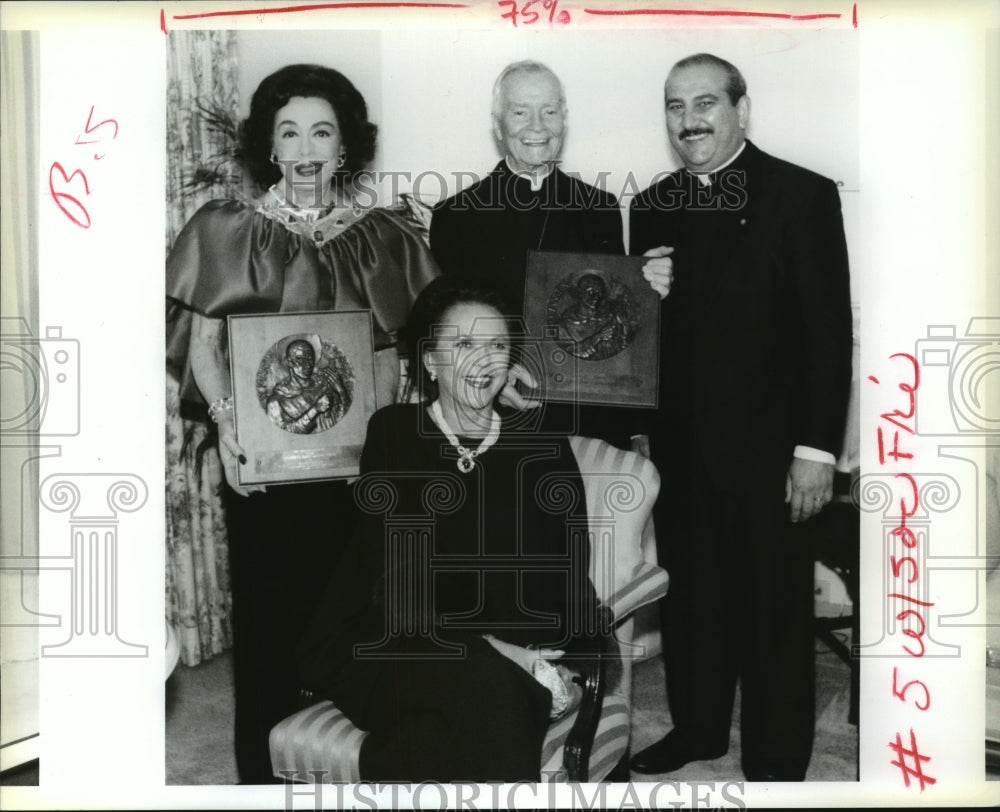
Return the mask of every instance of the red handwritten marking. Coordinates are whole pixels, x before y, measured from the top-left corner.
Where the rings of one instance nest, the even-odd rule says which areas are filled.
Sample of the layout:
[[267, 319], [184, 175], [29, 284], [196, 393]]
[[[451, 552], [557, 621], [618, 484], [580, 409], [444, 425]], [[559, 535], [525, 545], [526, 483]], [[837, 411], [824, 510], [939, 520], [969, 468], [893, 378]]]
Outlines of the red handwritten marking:
[[[91, 126], [91, 122], [95, 107], [92, 104], [88, 117], [84, 132], [89, 135], [105, 124], [110, 124], [114, 126], [114, 133], [111, 137], [112, 141], [117, 137], [118, 131], [118, 124], [116, 120], [112, 119], [104, 120], [95, 125]], [[78, 136], [75, 142], [76, 145], [95, 143], [102, 139], [97, 139], [89, 141], [80, 141]]]
[[530, 8], [537, 2], [542, 2], [542, 8], [549, 11], [548, 17], [550, 26], [555, 23], [566, 24], [570, 22], [570, 13], [564, 10], [557, 12], [558, 0], [528, 0], [518, 9], [517, 0], [498, 0], [498, 6], [503, 7], [510, 7], [500, 15], [501, 19], [509, 19], [512, 23], [513, 27], [517, 28], [519, 15], [524, 25], [534, 25], [540, 18], [540, 14]]
[[[905, 748], [900, 735], [897, 731], [895, 742], [889, 742], [888, 745], [896, 754], [898, 758], [890, 763], [901, 769], [906, 788], [910, 786], [910, 776], [915, 777], [919, 782], [921, 791], [925, 790], [925, 785], [932, 785], [936, 783], [936, 779], [924, 774], [921, 762], [929, 762], [931, 757], [920, 754], [913, 729], [910, 728], [910, 748]], [[907, 764], [906, 759], [912, 759], [912, 767]]]
[[896, 353], [889, 356], [890, 359], [897, 358], [902, 358], [911, 363], [913, 375], [913, 384], [900, 383], [898, 387], [901, 391], [908, 392], [911, 396], [911, 409], [909, 414], [903, 416], [907, 417], [912, 416], [913, 410], [912, 394], [919, 388], [920, 378], [920, 369], [919, 364], [913, 355], [906, 353]]
[[[85, 175], [80, 169], [76, 169], [72, 174], [67, 176], [65, 169], [59, 162], [52, 162], [49, 173], [49, 191], [55, 203], [72, 222], [83, 229], [89, 229], [91, 225], [91, 219], [85, 206], [74, 196], [66, 192], [56, 191], [53, 174], [56, 170], [62, 175], [63, 183], [67, 186], [77, 175], [82, 180], [85, 194], [89, 195], [91, 191]], [[66, 206], [64, 201], [74, 204], [86, 219], [85, 223], [80, 221]]]
[[566, 24], [570, 22], [570, 13], [564, 10], [558, 12], [558, 18], [556, 15], [558, 0], [544, 0], [543, 7], [549, 9], [549, 23], [557, 22], [561, 24]]
[[898, 578], [902, 577], [901, 572], [902, 564], [908, 563], [912, 566], [911, 574], [913, 576], [907, 579], [907, 583], [914, 583], [917, 579], [919, 570], [916, 560], [909, 556], [897, 559], [895, 555], [890, 555], [889, 558], [894, 577]]
[[[914, 394], [920, 383], [920, 367], [915, 357], [906, 353], [894, 353], [889, 359], [903, 358], [911, 363], [910, 382], [902, 381], [897, 388], [908, 396], [908, 404], [904, 410], [899, 408], [881, 414], [880, 418], [896, 428], [892, 432], [892, 448], [887, 450], [883, 427], [877, 427], [877, 440], [879, 463], [886, 466], [887, 458], [898, 465], [903, 460], [914, 460], [914, 454], [899, 450], [900, 430], [914, 436], [915, 430], [907, 423], [915, 417], [916, 403]], [[911, 604], [895, 611], [895, 618], [901, 624], [910, 623], [911, 627], [901, 629], [903, 637], [917, 642], [918, 649], [905, 645], [901, 646], [903, 652], [915, 659], [921, 659], [926, 653], [924, 638], [928, 624], [923, 612], [935, 604], [902, 593], [889, 592], [886, 600], [896, 599]], [[922, 791], [929, 785], [936, 783], [936, 779], [923, 773], [923, 763], [931, 761], [930, 757], [919, 752], [914, 731], [910, 728], [910, 747], [906, 747], [899, 732], [895, 736], [895, 741], [887, 743], [897, 756], [890, 764], [900, 769], [906, 787], [910, 787], [912, 778], [916, 778]], [[899, 539], [903, 547], [913, 550], [918, 544], [918, 537], [907, 525], [907, 518], [915, 515], [919, 507], [919, 489], [915, 477], [908, 473], [895, 473], [895, 479], [904, 479], [909, 483], [912, 496], [912, 507], [908, 509], [905, 496], [899, 500], [900, 522], [891, 532], [892, 536]], [[930, 691], [925, 683], [919, 680], [911, 680], [899, 687], [899, 667], [893, 667], [891, 694], [904, 703], [911, 701], [918, 711], [927, 711], [931, 703]], [[917, 583], [920, 572], [915, 557], [890, 554], [888, 558], [893, 578], [904, 580], [903, 566], [908, 564], [910, 569], [906, 584]], [[922, 691], [922, 697], [906, 696], [911, 690]], [[867, 379], [879, 386], [879, 378], [869, 375]], [[855, 3], [853, 14], [855, 28], [857, 24]]]
[[802, 15], [786, 13], [778, 13], [726, 10], [659, 9], [631, 9], [617, 10], [584, 8], [585, 13], [603, 16], [663, 15], [684, 16], [731, 17], [768, 18], [795, 21], [806, 21], [822, 19], [839, 19], [843, 16], [838, 13], [825, 13]]
[[889, 356], [889, 358], [902, 358], [908, 360], [912, 366], [915, 380], [913, 387], [915, 388], [919, 385], [920, 373], [920, 369], [919, 364], [914, 356], [908, 353], [894, 353]]
[[887, 597], [892, 598], [896, 598], [920, 605], [926, 607], [932, 607], [936, 604], [932, 602], [926, 602], [908, 595], [897, 593], [889, 593]]
[[271, 14], [321, 10], [350, 9], [376, 9], [399, 8], [436, 9], [455, 9], [468, 8], [468, 4], [447, 3], [390, 2], [347, 2], [343, 3], [329, 3], [267, 8], [252, 8], [178, 15], [172, 15], [172, 20], [185, 20], [218, 17]]
[[918, 638], [922, 637], [926, 629], [926, 622], [918, 610], [907, 609], [896, 614], [896, 620], [903, 621], [909, 617], [914, 617], [920, 623], [919, 631], [915, 631], [908, 629], [904, 630], [904, 635]]
[[165, 16], [165, 10], [161, 8], [160, 11], [160, 27], [165, 36], [169, 32], [167, 32]]
[[[901, 458], [910, 459], [914, 458], [912, 453], [903, 452], [899, 450], [899, 432], [893, 432], [893, 447], [887, 454], [885, 451], [884, 440], [882, 427], [877, 427], [877, 438], [879, 458], [880, 464], [885, 464], [885, 457], [892, 457], [897, 463]], [[886, 417], [886, 415], [881, 416]]]
[[857, 4], [858, 3], [854, 3], [852, 11], [852, 23], [854, 28], [858, 28]]
[[[902, 358], [910, 362], [913, 368], [913, 383], [899, 383], [898, 388], [909, 396], [909, 405], [908, 410], [904, 412], [897, 408], [891, 412], [881, 414], [881, 417], [901, 429], [913, 434], [915, 430], [895, 418], [906, 420], [912, 418], [915, 412], [915, 392], [919, 388], [920, 378], [919, 365], [914, 356], [904, 353], [895, 353], [889, 358]], [[879, 381], [869, 377], [877, 383]]]
[[[67, 187], [78, 177], [82, 185], [84, 194], [89, 196], [92, 192], [86, 175], [83, 170], [78, 168], [68, 175], [60, 161], [54, 161], [49, 168], [49, 192], [54, 202], [72, 223], [83, 229], [90, 229], [92, 222], [88, 210], [77, 196], [67, 191], [57, 190], [56, 186]], [[95, 106], [91, 105], [83, 131], [76, 138], [74, 145], [89, 145], [108, 140], [103, 136], [90, 139], [82, 139], [83, 134], [92, 135], [106, 125], [112, 126], [113, 130], [109, 140], [117, 139], [119, 127], [116, 119], [106, 119], [93, 124]], [[101, 160], [105, 154], [95, 152], [92, 157], [96, 161]], [[56, 178], [56, 173], [62, 176], [61, 182]]]
[[[918, 634], [923, 634], [926, 623], [917, 610], [907, 609], [896, 615], [897, 619], [901, 620], [905, 617], [911, 616], [917, 616], [921, 624], [921, 630]], [[908, 596], [905, 596], [909, 601], [922, 606], [934, 606], [933, 602], [928, 603]]]
[[919, 505], [919, 495], [916, 482], [912, 475], [905, 473], [895, 474], [895, 478], [902, 478], [907, 480], [910, 484], [913, 495], [913, 510], [907, 511], [904, 498], [900, 498], [900, 509], [901, 513], [900, 524], [891, 531], [893, 536], [900, 538], [903, 545], [910, 549], [914, 548], [918, 541], [916, 535], [906, 526], [906, 517], [915, 515]]
[[900, 499], [901, 514], [903, 518], [915, 515], [919, 505], [919, 493], [916, 481], [914, 477], [907, 473], [895, 474], [895, 478], [900, 478], [905, 479], [909, 482], [913, 496], [914, 501], [912, 510], [907, 511], [905, 505], [905, 499]]
[[[509, 8], [500, 15], [501, 19], [510, 19], [512, 25], [516, 28], [519, 11], [517, 5], [516, 0], [498, 0], [498, 5], [502, 7], [509, 6]], [[537, 12], [529, 12], [522, 9], [520, 13], [526, 18], [529, 17], [532, 19], [525, 19], [525, 24], [530, 24], [536, 21], [538, 17]]]
[[907, 418], [912, 416], [912, 414], [908, 415], [901, 412], [897, 409], [890, 413], [884, 413], [879, 416], [901, 429], [913, 435], [914, 430], [910, 427], [902, 423], [895, 419], [897, 417]]
[[[911, 629], [903, 629], [903, 635], [916, 640], [920, 646], [919, 652], [911, 649], [907, 645], [901, 646], [906, 653], [915, 658], [920, 658], [924, 656], [926, 649], [922, 638], [924, 633], [924, 626], [922, 624], [920, 631], [916, 632]], [[902, 621], [906, 615], [912, 614], [919, 618], [924, 625], [923, 618], [919, 613], [912, 611], [897, 615], [897, 620]]]
[[904, 684], [901, 689], [897, 687], [898, 666], [893, 668], [893, 677], [892, 694], [905, 703], [906, 699], [905, 695], [910, 686], [917, 685], [924, 690], [924, 704], [922, 705], [914, 699], [914, 705], [920, 710], [925, 711], [930, 707], [931, 700], [929, 691], [924, 683], [918, 680], [912, 680]]
[[[925, 653], [925, 645], [922, 639], [923, 629], [918, 633], [910, 629], [903, 629], [903, 635], [911, 638], [915, 638], [920, 644], [920, 651], [918, 652], [914, 651], [907, 646], [902, 646], [903, 650], [907, 653], [916, 658], [921, 658]], [[903, 619], [897, 615], [898, 621]]]
[[900, 539], [903, 546], [909, 549], [913, 549], [917, 546], [918, 540], [914, 532], [905, 525], [905, 517], [902, 517], [900, 525], [891, 531], [892, 535]]
[[[918, 620], [920, 625], [919, 630], [903, 629], [903, 635], [918, 642], [921, 650], [915, 651], [904, 645], [903, 650], [911, 656], [918, 659], [924, 656], [926, 649], [923, 639], [926, 629], [926, 621], [920, 611], [913, 609], [905, 609], [895, 615], [897, 621], [903, 622], [907, 617], [914, 617]], [[892, 592], [888, 597], [893, 598], [899, 598], [924, 607], [934, 607], [933, 601], [929, 603], [910, 596]]]

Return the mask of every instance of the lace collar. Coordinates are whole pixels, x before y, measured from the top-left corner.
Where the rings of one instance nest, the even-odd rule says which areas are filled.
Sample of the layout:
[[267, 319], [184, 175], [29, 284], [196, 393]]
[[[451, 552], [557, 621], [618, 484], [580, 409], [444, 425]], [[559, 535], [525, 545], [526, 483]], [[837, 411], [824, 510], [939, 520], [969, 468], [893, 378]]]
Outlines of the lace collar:
[[355, 204], [352, 209], [336, 211], [331, 207], [325, 210], [303, 209], [285, 203], [281, 197], [275, 193], [272, 187], [266, 196], [254, 200], [253, 205], [256, 212], [280, 224], [288, 230], [310, 240], [319, 246], [335, 238], [363, 219], [371, 211]]

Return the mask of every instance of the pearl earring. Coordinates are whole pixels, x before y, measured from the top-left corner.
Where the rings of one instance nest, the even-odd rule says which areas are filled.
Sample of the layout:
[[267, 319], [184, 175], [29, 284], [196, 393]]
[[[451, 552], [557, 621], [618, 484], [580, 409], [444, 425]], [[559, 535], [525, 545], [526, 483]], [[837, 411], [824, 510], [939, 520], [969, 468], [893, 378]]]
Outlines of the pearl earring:
[[344, 154], [340, 154], [337, 166], [338, 170], [339, 169], [343, 167], [346, 162], [346, 157]]
[[429, 375], [430, 380], [433, 382], [437, 380], [437, 376], [435, 372], [430, 372]]

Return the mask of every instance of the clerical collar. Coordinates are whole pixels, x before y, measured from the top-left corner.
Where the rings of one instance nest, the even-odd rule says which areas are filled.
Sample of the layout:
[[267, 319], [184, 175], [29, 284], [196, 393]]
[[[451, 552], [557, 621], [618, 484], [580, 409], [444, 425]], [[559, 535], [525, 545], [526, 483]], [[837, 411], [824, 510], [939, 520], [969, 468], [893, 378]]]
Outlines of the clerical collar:
[[535, 192], [540, 190], [545, 180], [554, 170], [558, 161], [551, 161], [544, 164], [541, 169], [536, 172], [527, 172], [516, 169], [511, 165], [509, 156], [505, 156], [506, 166], [512, 173], [529, 181], [531, 190]]
[[694, 175], [702, 186], [707, 186], [711, 185], [714, 175], [732, 164], [742, 153], [747, 145], [745, 139], [738, 149], [729, 160], [718, 167], [708, 172], [697, 173], [692, 171], [691, 174]]

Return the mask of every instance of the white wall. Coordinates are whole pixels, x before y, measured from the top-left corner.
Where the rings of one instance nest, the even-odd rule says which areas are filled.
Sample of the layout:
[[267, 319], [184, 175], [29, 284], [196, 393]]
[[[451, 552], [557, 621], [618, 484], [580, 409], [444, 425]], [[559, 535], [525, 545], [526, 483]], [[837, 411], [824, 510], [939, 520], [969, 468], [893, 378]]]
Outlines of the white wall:
[[666, 138], [662, 99], [662, 84], [673, 62], [692, 53], [708, 50], [734, 62], [746, 76], [752, 105], [749, 136], [764, 150], [840, 181], [849, 243], [859, 223], [857, 192], [860, 186], [858, 36], [851, 30], [746, 31], [739, 29], [652, 31], [575, 31], [572, 38], [547, 31], [410, 31], [267, 31], [238, 33], [238, 52], [242, 113], [247, 112], [252, 91], [268, 73], [293, 62], [317, 62], [343, 71], [366, 97], [371, 119], [381, 126], [375, 172], [399, 173], [398, 191], [415, 191], [430, 204], [470, 183], [468, 173], [484, 176], [499, 159], [490, 124], [491, 91], [496, 75], [511, 61], [530, 58], [545, 62], [560, 76], [566, 88], [569, 117], [562, 166], [594, 183], [604, 171], [604, 185], [627, 205], [631, 196], [647, 186], [658, 173], [679, 166]]
[[[659, 173], [679, 167], [667, 141], [662, 98], [663, 83], [673, 63], [690, 54], [708, 50], [733, 62], [745, 75], [752, 107], [749, 135], [763, 150], [814, 170], [840, 183], [849, 246], [853, 244], [859, 221], [857, 193], [860, 187], [858, 38], [854, 31], [757, 31], [711, 30], [574, 32], [572, 38], [546, 32], [467, 31], [447, 32], [389, 31], [383, 32], [381, 170], [424, 176], [414, 191], [430, 204], [442, 196], [441, 175], [448, 195], [469, 184], [468, 173], [484, 176], [499, 159], [492, 132], [490, 115], [492, 86], [500, 70], [511, 61], [530, 58], [547, 63], [564, 81], [569, 109], [568, 130], [562, 155], [563, 167], [594, 183], [606, 171], [605, 187], [620, 197], [623, 207]], [[412, 187], [403, 179], [399, 190], [410, 191]]]
[[[752, 104], [750, 136], [761, 148], [843, 182], [842, 191], [859, 189], [858, 63], [857, 36], [853, 31], [726, 31], [576, 31], [571, 38], [550, 32], [469, 30], [450, 32], [409, 30], [351, 31], [240, 32], [238, 48], [242, 109], [245, 114], [253, 90], [265, 75], [291, 62], [316, 62], [342, 70], [367, 98], [372, 120], [381, 125], [378, 170], [418, 174], [431, 171], [445, 175], [449, 195], [458, 190], [454, 172], [487, 173], [498, 159], [490, 124], [491, 89], [496, 75], [508, 62], [529, 57], [553, 67], [566, 86], [570, 122], [562, 157], [564, 167], [590, 180], [607, 171], [609, 189], [626, 198], [639, 189], [626, 183], [630, 172], [641, 190], [658, 172], [678, 166], [666, 140], [661, 87], [672, 63], [689, 54], [706, 49], [730, 60], [744, 71]], [[440, 194], [439, 184], [428, 181], [419, 189], [432, 198]]]
[[610, 172], [610, 189], [620, 192], [631, 170], [643, 188], [656, 172], [677, 167], [666, 140], [662, 98], [663, 81], [675, 60], [705, 49], [730, 60], [745, 73], [753, 106], [750, 135], [761, 148], [843, 182], [845, 189], [858, 189], [858, 70], [857, 35], [850, 31], [747, 32], [742, 30], [654, 32], [574, 32], [572, 38], [549, 33], [518, 32], [468, 31], [423, 36], [418, 32], [384, 32], [383, 43], [384, 154], [387, 168], [415, 173], [431, 169], [441, 172], [472, 171], [485, 174], [499, 159], [491, 136], [490, 111], [492, 84], [503, 66], [516, 59], [533, 58], [548, 64], [565, 83], [569, 110], [569, 128], [563, 154], [564, 167], [592, 180], [602, 170]]

